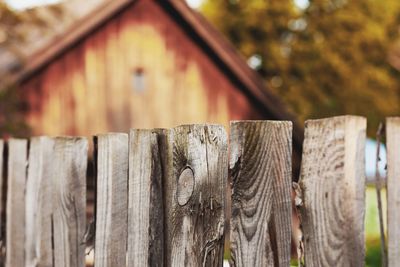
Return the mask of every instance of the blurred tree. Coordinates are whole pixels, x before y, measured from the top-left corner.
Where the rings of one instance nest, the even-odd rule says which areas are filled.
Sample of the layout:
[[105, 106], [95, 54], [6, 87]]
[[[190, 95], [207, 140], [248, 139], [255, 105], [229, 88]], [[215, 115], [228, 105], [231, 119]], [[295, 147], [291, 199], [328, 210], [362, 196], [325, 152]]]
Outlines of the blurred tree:
[[369, 134], [373, 136], [378, 124], [385, 116], [399, 113], [400, 87], [400, 74], [389, 62], [389, 53], [398, 36], [400, 21], [400, 1], [396, 0], [377, 1], [373, 0], [295, 0], [245, 0], [207, 0], [200, 9], [206, 16], [221, 31], [226, 35], [249, 60], [249, 64], [261, 74], [267, 84], [288, 103], [289, 107], [297, 114], [301, 123], [306, 119], [345, 114], [353, 114], [367, 116], [369, 125]]
[[[0, 0], [0, 75], [3, 79], [0, 79], [0, 138], [10, 136], [17, 136], [21, 137], [28, 136], [30, 131], [22, 115], [22, 104], [19, 99], [18, 93], [14, 86], [10, 86], [8, 80], [12, 73], [22, 65], [26, 58], [34, 47], [33, 41], [37, 39], [43, 39], [51, 29], [48, 19], [33, 9], [22, 12], [17, 12], [9, 7], [6, 3]], [[47, 7], [51, 12], [60, 17], [62, 13], [60, 8], [55, 5]], [[41, 38], [36, 37], [41, 35]]]
[[[51, 21], [42, 14], [35, 12], [37, 9], [31, 9], [17, 12], [9, 7], [6, 3], [0, 0], [0, 42], [1, 48], [10, 50], [17, 55], [24, 54], [21, 47], [27, 42], [33, 42], [32, 34], [36, 39], [39, 34], [43, 39], [54, 26], [51, 25]], [[54, 16], [62, 16], [62, 9], [56, 5], [52, 5], [47, 7], [50, 12], [54, 13]]]

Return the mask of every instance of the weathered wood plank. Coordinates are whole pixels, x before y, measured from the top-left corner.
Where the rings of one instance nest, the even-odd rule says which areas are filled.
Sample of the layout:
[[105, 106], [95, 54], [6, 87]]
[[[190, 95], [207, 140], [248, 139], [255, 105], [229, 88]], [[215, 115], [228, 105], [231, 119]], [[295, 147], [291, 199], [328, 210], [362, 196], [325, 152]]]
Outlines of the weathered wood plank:
[[26, 185], [26, 198], [25, 205], [26, 209], [25, 214], [26, 221], [25, 260], [26, 266], [52, 266], [53, 260], [52, 243], [52, 223], [51, 219], [52, 213], [52, 190], [51, 186], [52, 182], [52, 162], [54, 147], [54, 139], [46, 137], [31, 138], [29, 152], [29, 162], [28, 175]]
[[128, 134], [120, 133], [114, 133], [110, 134], [100, 135], [95, 138], [97, 161], [97, 191], [96, 214], [95, 255], [95, 263], [96, 267], [126, 266], [127, 227], [128, 193]]
[[53, 168], [54, 172], [52, 177], [53, 183], [53, 216], [52, 220], [53, 224], [54, 258], [54, 266], [77, 267], [81, 267], [85, 266], [85, 246], [83, 239], [86, 225], [86, 180], [87, 158], [88, 144], [87, 139], [83, 138], [61, 137], [55, 139], [55, 148], [53, 160]]
[[301, 210], [302, 225], [304, 237], [305, 259], [306, 266], [364, 266], [365, 247], [364, 242], [365, 183], [365, 160], [366, 118], [354, 116], [341, 116], [325, 119], [306, 121], [300, 182], [303, 196], [303, 206]]
[[400, 218], [400, 117], [392, 117], [386, 119], [386, 130], [387, 152], [387, 225], [387, 232], [388, 254], [388, 266], [391, 267], [398, 266], [398, 262], [400, 258], [400, 230], [399, 226]]
[[184, 125], [173, 129], [167, 136], [168, 149], [162, 149], [168, 153], [163, 156], [165, 205], [165, 235], [166, 249], [165, 254], [167, 266], [222, 266], [223, 257], [225, 193], [227, 176], [227, 137], [224, 128], [218, 125]]
[[25, 231], [25, 193], [26, 179], [27, 157], [27, 140], [21, 139], [10, 139], [8, 142], [8, 169], [7, 181], [8, 179], [7, 190], [6, 225], [6, 267], [22, 267], [25, 263], [24, 253]]
[[163, 266], [164, 259], [163, 240], [163, 214], [162, 171], [160, 153], [158, 146], [158, 142], [157, 133], [151, 130], [132, 130], [130, 131], [129, 154], [129, 198], [128, 223], [128, 266]]
[[243, 121], [241, 122], [231, 122], [230, 149], [230, 162], [229, 167], [232, 184], [231, 248], [232, 256], [232, 262], [234, 266], [290, 266], [291, 224], [291, 188], [292, 128], [292, 123], [283, 121]]

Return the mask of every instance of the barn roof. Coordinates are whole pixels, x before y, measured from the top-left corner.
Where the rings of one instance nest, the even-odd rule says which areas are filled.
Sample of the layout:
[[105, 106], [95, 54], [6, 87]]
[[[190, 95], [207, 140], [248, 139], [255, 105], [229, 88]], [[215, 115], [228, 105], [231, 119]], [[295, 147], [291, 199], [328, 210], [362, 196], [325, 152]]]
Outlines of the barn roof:
[[[255, 105], [269, 118], [294, 121], [294, 130], [293, 134], [295, 151], [300, 154], [303, 133], [302, 129], [297, 125], [295, 117], [288, 112], [281, 100], [267, 88], [261, 77], [247, 65], [246, 61], [238, 53], [229, 42], [202, 17], [199, 13], [192, 9], [182, 0], [155, 0], [163, 9], [171, 15], [185, 31], [213, 60], [221, 69], [246, 95], [251, 101]], [[16, 75], [14, 81], [19, 83], [28, 79], [81, 40], [103, 25], [130, 5], [135, 3], [138, 0], [115, 0], [111, 1], [107, 1], [88, 15], [74, 24], [71, 28], [60, 36], [55, 38], [47, 45], [31, 56]]]

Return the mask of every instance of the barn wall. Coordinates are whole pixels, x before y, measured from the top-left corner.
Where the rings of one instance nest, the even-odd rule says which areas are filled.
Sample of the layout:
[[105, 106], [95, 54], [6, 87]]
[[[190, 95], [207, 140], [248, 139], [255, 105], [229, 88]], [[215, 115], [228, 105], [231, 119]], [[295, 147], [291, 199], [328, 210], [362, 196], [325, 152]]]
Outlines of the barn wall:
[[[240, 119], [256, 119], [260, 117], [245, 97], [226, 77], [211, 60], [158, 5], [151, 1], [142, 1], [135, 3], [54, 61], [39, 73], [22, 85], [23, 92], [28, 106], [27, 120], [36, 134], [58, 135], [62, 134], [89, 135], [110, 131], [126, 131], [131, 127], [141, 128], [170, 127], [180, 124], [190, 123], [213, 122], [228, 125], [229, 120]], [[134, 72], [143, 73], [144, 91], [137, 90], [133, 81]]]

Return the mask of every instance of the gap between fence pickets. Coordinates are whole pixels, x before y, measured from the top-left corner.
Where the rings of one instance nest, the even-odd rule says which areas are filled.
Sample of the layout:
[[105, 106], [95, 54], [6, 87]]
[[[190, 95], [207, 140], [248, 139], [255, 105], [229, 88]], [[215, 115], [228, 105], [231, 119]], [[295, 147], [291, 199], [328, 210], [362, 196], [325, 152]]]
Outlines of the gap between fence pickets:
[[386, 119], [387, 163], [387, 233], [388, 255], [388, 266], [391, 267], [397, 266], [400, 258], [400, 231], [399, 227], [400, 217], [400, 184], [399, 180], [400, 174], [400, 117], [391, 117]]
[[375, 184], [377, 196], [378, 211], [379, 225], [380, 230], [381, 258], [381, 264], [383, 267], [387, 267], [387, 253], [385, 235], [384, 224], [383, 220], [382, 199], [381, 194], [382, 184], [380, 170], [379, 168], [380, 156], [381, 141], [382, 135], [384, 131], [383, 123], [379, 123], [378, 129], [376, 133], [376, 149], [375, 172], [375, 180], [376, 180]]

